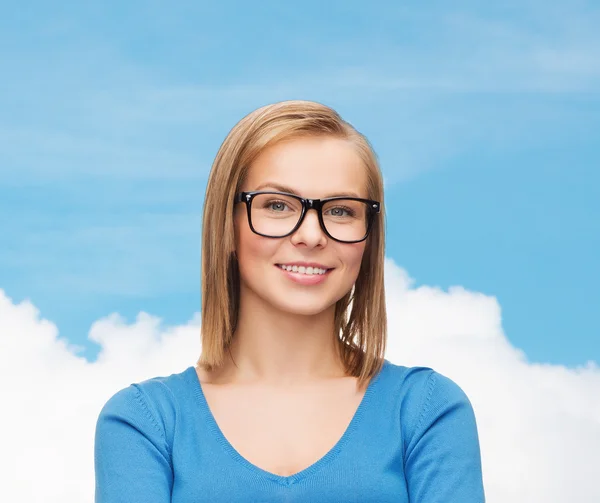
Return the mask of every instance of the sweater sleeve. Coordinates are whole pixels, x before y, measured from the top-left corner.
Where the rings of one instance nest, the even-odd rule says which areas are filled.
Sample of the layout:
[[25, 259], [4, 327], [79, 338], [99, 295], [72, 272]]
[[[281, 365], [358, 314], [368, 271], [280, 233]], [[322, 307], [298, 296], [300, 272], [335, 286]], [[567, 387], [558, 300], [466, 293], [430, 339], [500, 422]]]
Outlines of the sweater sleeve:
[[454, 381], [432, 370], [423, 389], [423, 403], [405, 452], [405, 470], [409, 495], [411, 503], [485, 503], [483, 484], [480, 449], [476, 421], [472, 406], [467, 396]]
[[112, 396], [104, 406], [97, 421], [96, 427], [94, 456], [96, 485], [95, 490], [95, 503], [170, 503], [173, 479], [170, 452], [164, 430], [156, 419], [143, 392], [138, 385], [131, 385]]

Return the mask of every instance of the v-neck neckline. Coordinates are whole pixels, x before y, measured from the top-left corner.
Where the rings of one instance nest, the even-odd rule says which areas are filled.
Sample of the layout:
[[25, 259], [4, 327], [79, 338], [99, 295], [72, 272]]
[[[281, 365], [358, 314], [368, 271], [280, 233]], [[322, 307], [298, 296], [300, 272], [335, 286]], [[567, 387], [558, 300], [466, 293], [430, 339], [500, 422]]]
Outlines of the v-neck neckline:
[[378, 373], [372, 377], [356, 410], [343, 434], [333, 446], [323, 456], [307, 467], [296, 473], [288, 476], [279, 475], [264, 469], [251, 462], [239, 453], [228, 440], [219, 426], [209, 406], [196, 371], [195, 367], [191, 366], [187, 370], [194, 384], [194, 392], [201, 410], [214, 437], [227, 453], [253, 473], [285, 486], [289, 486], [303, 479], [316, 472], [336, 457], [341, 451], [345, 444], [349, 441], [359, 425], [373, 393], [387, 362], [386, 360]]

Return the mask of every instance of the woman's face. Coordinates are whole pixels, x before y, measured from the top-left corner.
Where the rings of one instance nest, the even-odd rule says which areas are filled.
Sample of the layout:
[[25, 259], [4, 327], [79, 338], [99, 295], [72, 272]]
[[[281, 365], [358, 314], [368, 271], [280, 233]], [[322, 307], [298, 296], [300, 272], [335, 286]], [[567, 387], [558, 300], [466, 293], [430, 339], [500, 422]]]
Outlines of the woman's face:
[[[253, 233], [249, 226], [245, 204], [239, 203], [235, 209], [236, 249], [240, 270], [242, 303], [248, 295], [281, 311], [296, 314], [313, 315], [330, 308], [350, 290], [357, 279], [365, 247], [365, 241], [351, 244], [338, 242], [328, 237], [320, 227], [317, 211], [308, 210], [301, 226], [291, 235], [281, 238], [267, 238]], [[353, 145], [349, 141], [328, 137], [310, 137], [294, 139], [278, 143], [264, 150], [251, 165], [242, 191], [268, 191], [291, 192], [305, 198], [318, 199], [342, 195], [366, 198], [367, 175], [366, 170]], [[301, 263], [316, 263], [329, 270], [325, 275], [309, 275], [282, 269], [281, 265], [292, 265]], [[275, 210], [283, 210], [282, 206], [276, 205]]]

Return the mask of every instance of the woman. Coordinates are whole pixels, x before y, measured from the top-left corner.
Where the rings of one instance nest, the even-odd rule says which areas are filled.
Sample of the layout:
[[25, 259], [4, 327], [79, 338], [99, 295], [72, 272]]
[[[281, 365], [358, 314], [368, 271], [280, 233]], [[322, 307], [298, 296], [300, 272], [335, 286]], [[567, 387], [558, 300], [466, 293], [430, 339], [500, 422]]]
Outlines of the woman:
[[244, 117], [231, 131], [218, 152], [208, 182], [204, 207], [202, 254], [202, 352], [197, 365], [177, 374], [137, 383], [116, 393], [104, 406], [97, 423], [95, 451], [97, 503], [296, 502], [480, 503], [484, 501], [478, 434], [470, 401], [454, 382], [429, 368], [397, 366], [385, 359], [386, 323], [383, 275], [384, 259], [383, 181], [375, 155], [366, 139], [330, 108], [314, 102], [294, 101], [265, 106]]

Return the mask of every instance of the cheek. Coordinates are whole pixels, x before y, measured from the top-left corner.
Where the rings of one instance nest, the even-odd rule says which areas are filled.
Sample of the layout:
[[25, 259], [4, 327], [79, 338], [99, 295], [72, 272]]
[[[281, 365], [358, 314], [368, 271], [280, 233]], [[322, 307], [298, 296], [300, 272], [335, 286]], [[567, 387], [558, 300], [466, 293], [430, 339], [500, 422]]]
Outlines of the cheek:
[[339, 258], [344, 264], [344, 270], [343, 281], [345, 288], [355, 283], [359, 275], [365, 250], [365, 246], [364, 243], [358, 243], [354, 245], [347, 245], [339, 250]]
[[272, 240], [254, 234], [247, 225], [241, 224], [236, 230], [236, 249], [240, 271], [245, 272], [252, 273], [257, 267], [268, 263], [274, 252], [277, 244]]
[[364, 242], [358, 243], [349, 248], [346, 253], [346, 260], [349, 265], [349, 269], [350, 269], [358, 275], [364, 254], [365, 250], [365, 244]]

